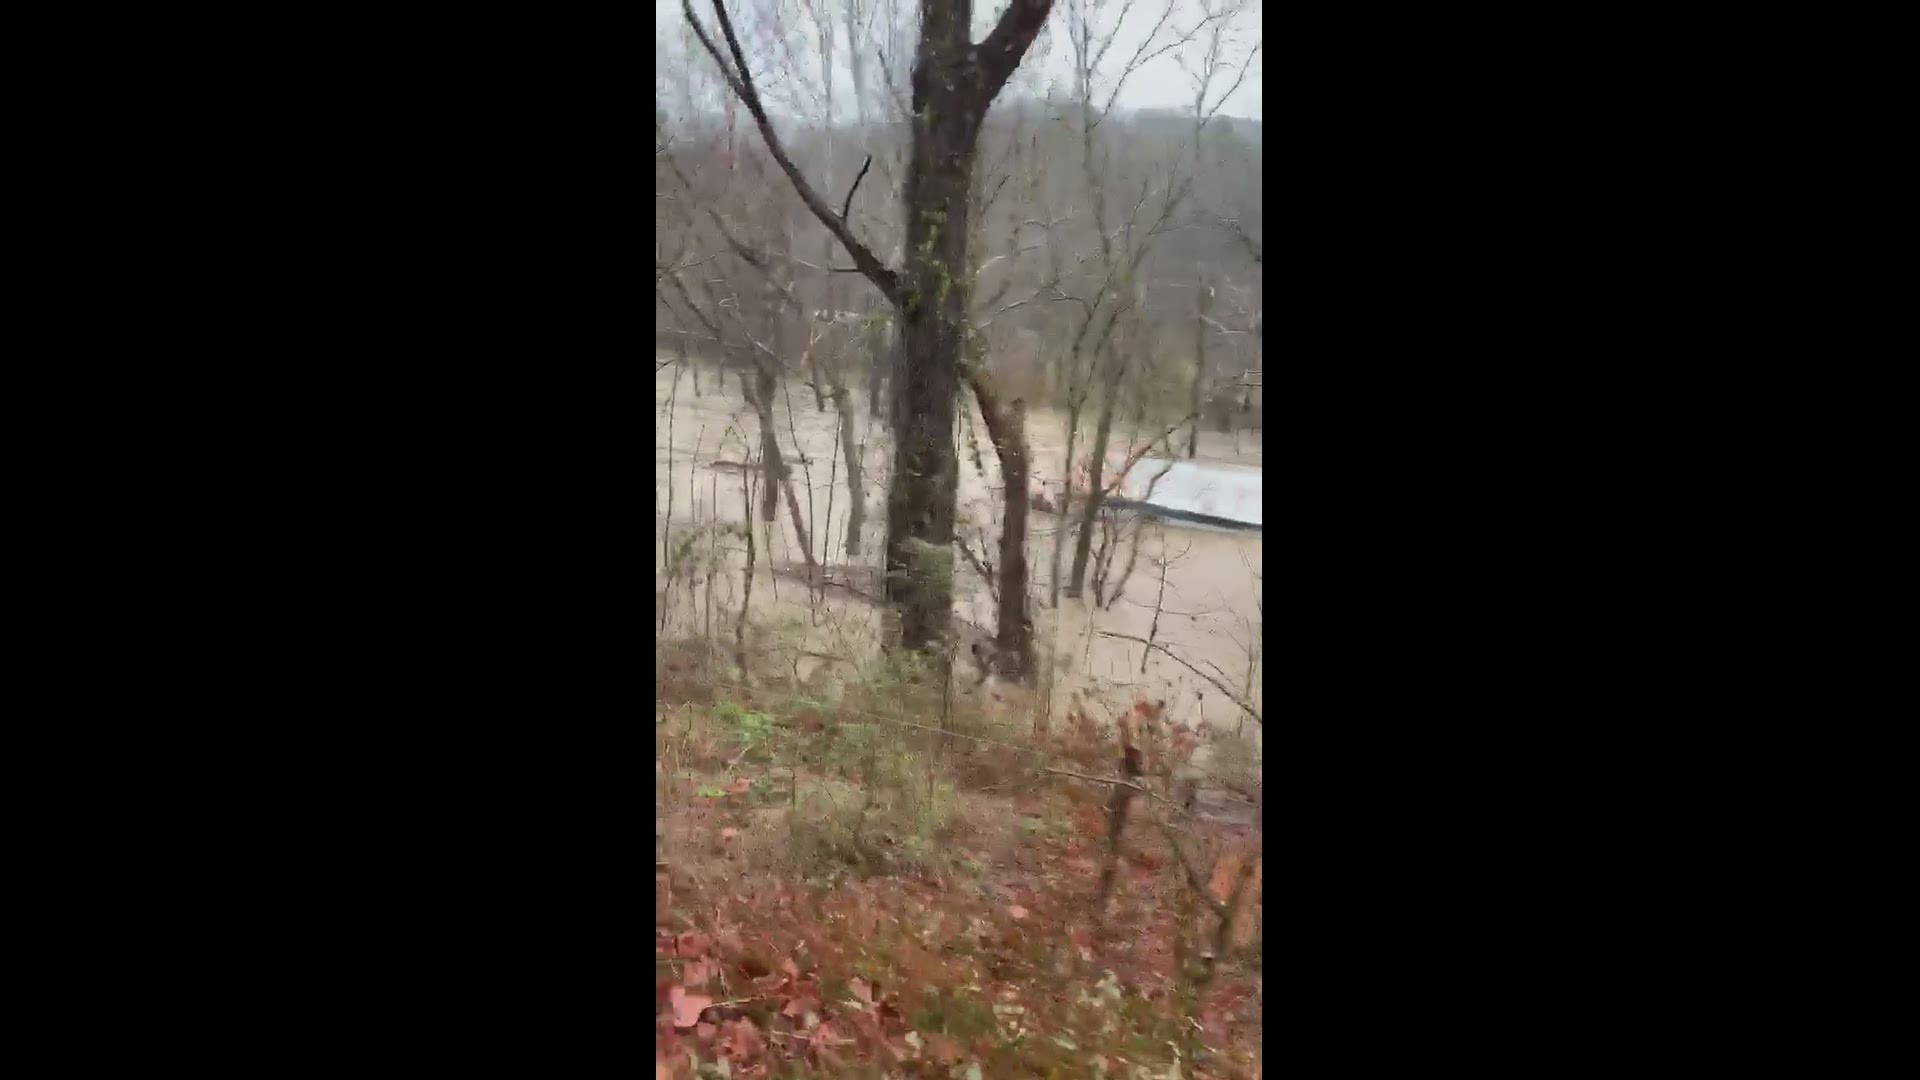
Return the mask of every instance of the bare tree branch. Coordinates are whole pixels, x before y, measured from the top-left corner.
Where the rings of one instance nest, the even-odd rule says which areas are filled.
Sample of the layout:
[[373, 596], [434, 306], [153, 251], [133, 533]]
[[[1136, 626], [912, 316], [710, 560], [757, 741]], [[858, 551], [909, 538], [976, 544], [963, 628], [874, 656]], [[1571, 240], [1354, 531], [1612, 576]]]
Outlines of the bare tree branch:
[[981, 556], [975, 554], [964, 536], [956, 534], [954, 541], [964, 559], [980, 576], [986, 584], [991, 599], [998, 604], [998, 581], [993, 567], [990, 561], [984, 561]]
[[1051, 11], [1053, 0], [1011, 0], [994, 29], [976, 49], [980, 108], [983, 113], [1018, 66]]
[[1208, 681], [1259, 723], [1263, 723], [1260, 713], [1224, 684], [1171, 651], [1165, 645], [1132, 635], [1103, 630], [1097, 632], [1102, 636], [1134, 641], [1161, 652]]
[[872, 154], [867, 154], [865, 161], [852, 183], [845, 198], [840, 216], [844, 222], [850, 210], [852, 200], [857, 189], [873, 162]]
[[769, 120], [753, 83], [723, 0], [714, 0], [714, 11], [732, 58], [731, 65], [694, 14], [691, 0], [681, 0], [683, 11], [694, 34], [717, 65], [732, 90], [748, 108], [771, 155], [789, 179], [805, 205], [844, 246], [858, 269], [875, 284], [892, 303], [899, 304], [904, 298], [897, 273], [883, 264], [879, 258], [851, 232], [842, 216], [837, 216], [801, 174], [780, 141]]

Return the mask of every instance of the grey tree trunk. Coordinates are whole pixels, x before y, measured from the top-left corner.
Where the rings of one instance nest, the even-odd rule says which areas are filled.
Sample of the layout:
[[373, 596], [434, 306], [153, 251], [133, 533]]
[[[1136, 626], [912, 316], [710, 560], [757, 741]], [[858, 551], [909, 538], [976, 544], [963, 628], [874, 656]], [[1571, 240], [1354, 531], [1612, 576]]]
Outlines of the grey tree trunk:
[[905, 297], [899, 320], [899, 354], [893, 374], [892, 421], [895, 454], [890, 486], [886, 555], [888, 594], [899, 610], [901, 644], [910, 649], [936, 653], [949, 628], [952, 593], [952, 549], [957, 477], [953, 427], [967, 308], [968, 193], [977, 125], [944, 88], [953, 84], [955, 57], [964, 56], [964, 24], [943, 26], [925, 26], [914, 81], [913, 149], [905, 182], [907, 207]]
[[1084, 503], [1066, 595], [1070, 598], [1078, 598], [1082, 592], [1095, 526], [1104, 501], [1105, 478], [1103, 474], [1114, 411], [1124, 383], [1133, 349], [1122, 345], [1116, 346], [1115, 373], [1107, 383], [1089, 454], [1089, 486]]
[[833, 400], [841, 421], [843, 451], [850, 498], [845, 545], [845, 553], [850, 560], [857, 557], [865, 518], [865, 493], [859, 446], [855, 433], [855, 413], [848, 388], [841, 384], [834, 389]]
[[[761, 454], [765, 480], [761, 492], [760, 517], [764, 522], [776, 521], [779, 503], [780, 483], [785, 477], [785, 464], [778, 444], [773, 414], [773, 396], [777, 383], [769, 362], [756, 358], [752, 393], [744, 395], [755, 410], [760, 430]], [[742, 374], [743, 389], [746, 376]]]
[[1055, 531], [1049, 566], [1049, 606], [1057, 608], [1062, 588], [1061, 563], [1066, 539], [1070, 531], [1069, 524], [1075, 487], [1073, 464], [1079, 428], [1080, 407], [1077, 402], [1069, 400], [1067, 416], [1067, 434], [1064, 453], [1065, 472], [1058, 509], [1059, 523]]
[[1211, 305], [1211, 291], [1203, 275], [1197, 281], [1197, 312], [1195, 320], [1195, 368], [1190, 401], [1190, 411], [1194, 417], [1188, 438], [1187, 455], [1190, 460], [1197, 456], [1197, 438], [1202, 420], [1200, 416], [1207, 371], [1206, 347], [1207, 341], [1207, 326], [1206, 321]]
[[895, 459], [890, 483], [886, 557], [888, 591], [899, 612], [900, 642], [906, 648], [935, 655], [947, 635], [951, 617], [954, 518], [958, 470], [953, 435], [959, 372], [965, 358], [968, 301], [970, 292], [969, 221], [974, 154], [984, 114], [1042, 25], [1053, 0], [1012, 0], [989, 37], [977, 46], [971, 41], [972, 0], [921, 0], [920, 36], [912, 77], [911, 149], [904, 186], [906, 262], [897, 299], [899, 352], [891, 372]]
[[997, 454], [1003, 486], [1003, 530], [1001, 535], [995, 661], [1001, 675], [1024, 682], [1034, 670], [1033, 631], [1028, 604], [1028, 572], [1025, 547], [1029, 504], [1029, 462], [1025, 435], [1026, 403], [1018, 398], [1003, 409], [985, 372], [977, 364], [969, 369], [970, 381]]
[[889, 372], [896, 455], [889, 487], [885, 565], [888, 595], [899, 615], [899, 643], [909, 649], [939, 656], [951, 616], [953, 532], [957, 476], [953, 432], [959, 372], [964, 356], [968, 285], [968, 213], [974, 152], [983, 116], [1039, 32], [1053, 0], [1011, 0], [988, 37], [977, 45], [971, 40], [972, 0], [921, 0], [920, 32], [913, 70], [911, 147], [904, 185], [905, 266], [889, 269], [851, 230], [844, 205], [837, 210], [808, 183], [781, 144], [754, 87], [748, 64], [722, 0], [713, 8], [727, 52], [706, 33], [689, 0], [681, 0], [688, 23], [735, 93], [747, 106], [769, 150], [811, 213], [843, 244], [857, 268], [885, 295], [896, 311], [898, 353]]

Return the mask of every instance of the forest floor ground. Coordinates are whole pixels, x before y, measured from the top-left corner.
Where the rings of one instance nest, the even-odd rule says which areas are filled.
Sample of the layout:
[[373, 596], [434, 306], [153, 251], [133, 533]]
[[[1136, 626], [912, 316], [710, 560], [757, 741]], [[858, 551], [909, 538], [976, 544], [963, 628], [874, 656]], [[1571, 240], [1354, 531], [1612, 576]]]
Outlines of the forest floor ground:
[[[1048, 770], [1116, 777], [1121, 757], [1113, 724], [1076, 723], [1061, 731], [1027, 733], [992, 694], [956, 712], [905, 684], [869, 681], [823, 702], [768, 678], [754, 691], [711, 692], [694, 649], [668, 655], [656, 701], [656, 1077], [1082, 1077], [1143, 1078], [1257, 1077], [1261, 1071], [1260, 836], [1257, 816], [1182, 812], [1161, 797], [1132, 796], [1109, 899], [1098, 898], [1109, 851], [1112, 786]], [[1154, 746], [1166, 761], [1191, 751], [1194, 735], [1176, 727]], [[1218, 760], [1252, 761], [1252, 796], [1258, 802], [1257, 758], [1241, 745], [1212, 747]]]

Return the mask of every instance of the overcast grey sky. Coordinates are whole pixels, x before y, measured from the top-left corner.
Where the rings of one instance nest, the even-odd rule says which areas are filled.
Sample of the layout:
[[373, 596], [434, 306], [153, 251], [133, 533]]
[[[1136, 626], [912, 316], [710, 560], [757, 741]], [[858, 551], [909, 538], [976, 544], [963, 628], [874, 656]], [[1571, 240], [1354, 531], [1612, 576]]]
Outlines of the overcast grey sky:
[[[792, 67], [770, 38], [754, 35], [747, 27], [778, 3], [788, 15], [777, 23], [791, 50], [818, 76], [812, 25], [797, 0], [726, 0], [757, 72], [766, 71], [761, 89], [771, 104], [796, 92], [797, 86], [782, 87], [782, 74]], [[1202, 55], [1199, 40], [1148, 61], [1128, 78], [1117, 101], [1121, 108], [1193, 108], [1194, 82], [1189, 71]], [[1133, 0], [1104, 67], [1116, 70], [1124, 58], [1133, 54], [1171, 1], [1174, 10], [1155, 43], [1167, 43], [1175, 28], [1185, 30], [1222, 5], [1220, 0]], [[1046, 30], [1022, 66], [1023, 77], [1051, 83], [1056, 93], [1069, 93], [1072, 56], [1066, 35], [1068, 0], [1057, 0]], [[1260, 0], [1245, 0], [1222, 51], [1234, 68], [1217, 77], [1207, 104], [1212, 105], [1236, 78], [1250, 48], [1262, 41], [1262, 6]], [[1263, 49], [1244, 79], [1220, 109], [1220, 115], [1261, 119]], [[664, 42], [680, 37], [684, 21], [680, 0], [656, 0], [656, 30]], [[1005, 7], [1006, 0], [976, 0], [977, 41]], [[1087, 1], [1095, 13], [1095, 27], [1110, 26], [1127, 0]], [[835, 94], [843, 102], [850, 98], [850, 84], [844, 65], [845, 38], [841, 36]], [[694, 10], [710, 30], [714, 27], [711, 0], [693, 0]], [[903, 10], [912, 10], [915, 0], [897, 0]], [[813, 0], [840, 8], [846, 0]], [[712, 61], [702, 56], [698, 62], [710, 68]]]

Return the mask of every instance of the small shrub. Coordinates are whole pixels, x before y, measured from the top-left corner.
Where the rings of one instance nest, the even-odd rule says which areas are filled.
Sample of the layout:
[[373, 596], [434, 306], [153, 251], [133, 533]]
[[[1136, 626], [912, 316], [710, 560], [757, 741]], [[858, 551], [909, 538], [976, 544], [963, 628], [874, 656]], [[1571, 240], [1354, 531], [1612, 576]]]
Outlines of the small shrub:
[[762, 761], [770, 759], [769, 751], [775, 735], [774, 721], [767, 713], [747, 709], [731, 701], [721, 701], [715, 708], [714, 717], [743, 753]]

